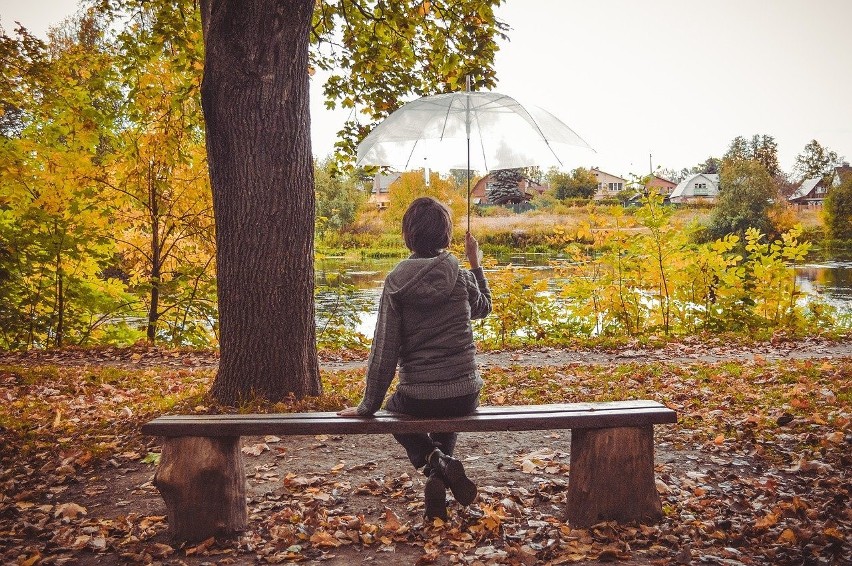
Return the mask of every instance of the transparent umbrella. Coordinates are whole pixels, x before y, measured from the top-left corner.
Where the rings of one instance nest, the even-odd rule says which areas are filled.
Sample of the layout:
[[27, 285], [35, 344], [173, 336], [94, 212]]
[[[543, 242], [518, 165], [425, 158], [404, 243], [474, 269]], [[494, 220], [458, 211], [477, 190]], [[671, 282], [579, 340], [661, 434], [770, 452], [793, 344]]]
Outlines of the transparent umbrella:
[[434, 170], [467, 169], [468, 231], [470, 227], [470, 172], [536, 166], [564, 166], [576, 158], [576, 148], [593, 149], [578, 134], [552, 114], [538, 107], [523, 105], [510, 96], [492, 92], [465, 92], [425, 96], [405, 104], [374, 128], [358, 146], [356, 166], [373, 165], [388, 166], [399, 171], [427, 167]]

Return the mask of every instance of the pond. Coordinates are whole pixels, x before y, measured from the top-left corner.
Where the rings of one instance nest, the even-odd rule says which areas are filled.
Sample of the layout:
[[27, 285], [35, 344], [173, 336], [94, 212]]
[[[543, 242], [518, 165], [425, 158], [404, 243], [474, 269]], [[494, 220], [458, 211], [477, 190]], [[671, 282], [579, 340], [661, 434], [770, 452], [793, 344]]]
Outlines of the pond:
[[[360, 313], [356, 326], [357, 331], [370, 338], [374, 330], [377, 304], [381, 293], [381, 286], [385, 277], [400, 260], [396, 258], [370, 259], [357, 260], [331, 257], [316, 261], [316, 284], [323, 287], [317, 297], [317, 316], [321, 321], [341, 306], [342, 301]], [[852, 250], [839, 253], [814, 253], [808, 261], [795, 267], [797, 284], [803, 293], [820, 299], [844, 313], [852, 314]], [[531, 269], [538, 277], [552, 278], [551, 254], [519, 253], [498, 258], [499, 265], [525, 266]], [[345, 286], [346, 292], [339, 292], [341, 282]]]

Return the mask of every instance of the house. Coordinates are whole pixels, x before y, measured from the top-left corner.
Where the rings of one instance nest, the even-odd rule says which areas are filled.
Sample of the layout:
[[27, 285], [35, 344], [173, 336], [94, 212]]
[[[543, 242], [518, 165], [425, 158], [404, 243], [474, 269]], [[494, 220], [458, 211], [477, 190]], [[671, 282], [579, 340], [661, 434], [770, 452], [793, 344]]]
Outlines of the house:
[[397, 181], [401, 177], [401, 173], [392, 173], [384, 174], [378, 173], [373, 179], [373, 183], [368, 202], [375, 205], [379, 209], [383, 209], [387, 207], [390, 199], [389, 194], [390, 185]]
[[797, 189], [788, 199], [791, 203], [803, 206], [821, 206], [827, 193], [827, 187], [822, 177], [804, 179]]
[[833, 188], [838, 186], [852, 178], [852, 166], [847, 162], [843, 162], [842, 166], [835, 167], [834, 173], [832, 177], [831, 186]]
[[602, 171], [594, 166], [590, 171], [596, 178], [598, 182], [598, 188], [593, 200], [599, 200], [607, 198], [615, 198], [617, 194], [623, 190], [628, 184], [627, 180], [615, 175]]
[[837, 187], [852, 177], [852, 167], [848, 162], [844, 162], [841, 166], [835, 167], [834, 171], [830, 177], [819, 177], [804, 179], [794, 194], [789, 197], [789, 202], [802, 206], [821, 206], [828, 193], [831, 188]]
[[719, 193], [719, 174], [712, 174], [698, 173], [689, 176], [678, 184], [670, 194], [669, 198], [672, 203], [683, 203], [699, 201], [710, 201], [715, 200]]
[[648, 194], [653, 190], [658, 194], [667, 197], [671, 194], [678, 184], [657, 175], [651, 175], [648, 179], [644, 186], [644, 193]]
[[[491, 172], [478, 180], [471, 191], [471, 202], [474, 204], [503, 204], [492, 199], [492, 194], [497, 183], [494, 172]], [[533, 196], [543, 194], [549, 186], [538, 183], [527, 177], [523, 176], [517, 182], [518, 190], [524, 201], [529, 201]]]

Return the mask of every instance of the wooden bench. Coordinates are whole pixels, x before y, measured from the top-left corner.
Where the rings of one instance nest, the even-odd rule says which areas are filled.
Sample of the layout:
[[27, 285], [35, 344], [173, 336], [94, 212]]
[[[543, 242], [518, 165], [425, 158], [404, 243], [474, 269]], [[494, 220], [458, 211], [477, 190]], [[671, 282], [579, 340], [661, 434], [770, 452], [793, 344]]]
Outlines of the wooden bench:
[[677, 422], [676, 412], [655, 401], [636, 400], [612, 402], [516, 406], [485, 406], [468, 416], [453, 418], [417, 418], [379, 411], [373, 418], [342, 418], [331, 412], [279, 414], [171, 415], [158, 417], [142, 426], [143, 434], [164, 437], [162, 455], [153, 481], [166, 502], [170, 532], [175, 539], [195, 541], [245, 530], [248, 516], [240, 437], [261, 435], [380, 434], [419, 432], [480, 432], [572, 429], [566, 518], [572, 526], [586, 527], [603, 520], [628, 521], [658, 521], [662, 516], [661, 502], [655, 488], [653, 425]]

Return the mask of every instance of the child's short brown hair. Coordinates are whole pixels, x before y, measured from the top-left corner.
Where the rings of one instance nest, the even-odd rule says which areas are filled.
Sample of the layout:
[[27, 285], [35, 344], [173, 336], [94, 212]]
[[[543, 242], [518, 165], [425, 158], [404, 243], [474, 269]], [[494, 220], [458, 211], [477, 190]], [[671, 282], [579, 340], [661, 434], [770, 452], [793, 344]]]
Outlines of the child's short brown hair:
[[413, 252], [420, 256], [433, 257], [449, 246], [452, 233], [452, 224], [448, 208], [436, 199], [429, 197], [422, 197], [413, 201], [403, 216], [402, 225], [403, 236], [407, 247]]

